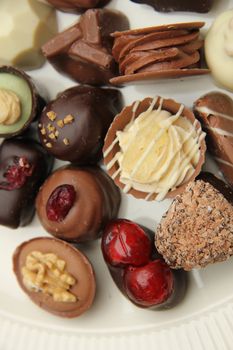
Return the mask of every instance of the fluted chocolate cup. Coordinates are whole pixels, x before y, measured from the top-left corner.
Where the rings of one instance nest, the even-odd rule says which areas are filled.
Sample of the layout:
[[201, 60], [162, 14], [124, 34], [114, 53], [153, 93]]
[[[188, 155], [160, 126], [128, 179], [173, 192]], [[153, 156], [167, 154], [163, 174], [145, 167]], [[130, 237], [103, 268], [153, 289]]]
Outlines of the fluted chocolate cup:
[[[104, 163], [107, 168], [107, 172], [113, 179], [116, 185], [124, 191], [126, 185], [120, 181], [119, 165], [118, 161], [110, 163], [120, 150], [119, 142], [116, 142], [116, 135], [117, 131], [123, 131], [126, 126], [134, 118], [136, 119], [140, 114], [148, 109], [153, 101], [153, 99], [148, 97], [138, 103], [137, 107], [135, 108], [136, 101], [131, 105], [126, 107], [116, 116], [107, 133], [103, 150], [104, 158]], [[183, 107], [182, 116], [186, 118], [193, 124], [198, 136], [198, 131], [202, 136], [200, 140], [199, 155], [199, 159], [194, 171], [188, 180], [173, 189], [170, 189], [164, 198], [173, 198], [178, 194], [182, 193], [189, 182], [194, 180], [200, 172], [205, 159], [206, 146], [204, 134], [201, 129], [201, 125], [191, 110], [184, 106]], [[170, 112], [173, 116], [178, 112], [182, 105], [183, 104], [178, 103], [171, 99], [163, 99], [158, 97], [153, 109], [153, 110], [158, 108], [162, 99], [162, 110]], [[154, 200], [157, 198], [158, 193], [149, 194], [148, 192], [143, 192], [131, 187], [127, 193], [130, 194], [139, 199]]]

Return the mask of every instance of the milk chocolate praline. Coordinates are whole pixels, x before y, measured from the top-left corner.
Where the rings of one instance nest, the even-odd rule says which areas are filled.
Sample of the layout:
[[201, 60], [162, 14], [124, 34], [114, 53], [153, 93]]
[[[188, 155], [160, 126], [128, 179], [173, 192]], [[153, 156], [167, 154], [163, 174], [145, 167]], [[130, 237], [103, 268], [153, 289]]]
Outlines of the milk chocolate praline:
[[[11, 91], [17, 95], [19, 102], [21, 110], [21, 114], [18, 121], [10, 125], [4, 125], [4, 123], [0, 123], [0, 137], [4, 137], [6, 138], [18, 135], [24, 132], [29, 126], [38, 116], [41, 112], [45, 104], [45, 100], [40, 95], [33, 81], [30, 76], [23, 71], [18, 69], [11, 66], [0, 66], [0, 90], [2, 89]], [[16, 81], [11, 81], [11, 77], [19, 80], [17, 81], [22, 81], [29, 93], [29, 96], [25, 97], [22, 87], [20, 90]], [[26, 111], [28, 107], [27, 105], [31, 105], [30, 109], [27, 113]], [[4, 79], [1, 81], [1, 74], [4, 75]], [[5, 78], [8, 76], [8, 79]]]
[[50, 172], [53, 165], [53, 158], [47, 154], [40, 144], [39, 144], [33, 140], [20, 138], [15, 138], [13, 139], [8, 139], [3, 141], [0, 148], [0, 225], [4, 225], [14, 229], [18, 228], [20, 226], [25, 226], [31, 222], [35, 211], [35, 199], [38, 192], [39, 188]]
[[211, 8], [214, 0], [194, 0], [196, 1], [190, 0], [130, 0], [136, 3], [145, 4], [152, 6], [157, 11], [163, 12], [182, 11], [198, 12], [203, 13], [209, 12]]
[[[111, 162], [120, 150], [119, 142], [114, 143], [117, 131], [123, 131], [128, 124], [134, 119], [136, 119], [139, 115], [147, 110], [153, 102], [153, 98], [146, 98], [137, 104], [137, 101], [131, 105], [124, 108], [114, 119], [113, 123], [112, 123], [106, 136], [103, 150], [104, 158], [104, 162], [107, 168], [107, 172], [114, 180], [117, 186], [124, 190], [125, 186], [120, 180], [119, 165], [117, 161], [111, 163]], [[182, 192], [190, 181], [194, 180], [200, 172], [205, 159], [206, 144], [203, 137], [200, 143], [200, 153], [199, 160], [194, 172], [187, 182], [181, 184], [167, 193], [165, 198], [174, 198], [178, 194]], [[182, 105], [171, 99], [162, 99], [162, 97], [158, 97], [154, 106], [153, 110], [158, 108], [161, 100], [162, 102], [162, 109], [169, 112], [174, 115], [178, 112]], [[143, 192], [132, 187], [127, 193], [132, 195], [138, 199], [155, 200], [158, 194], [159, 193], [152, 193], [148, 199], [148, 192]], [[183, 107], [182, 116], [188, 119], [193, 125], [195, 122], [195, 129], [200, 135], [201, 131], [201, 127], [191, 110], [184, 106]], [[135, 110], [135, 104], [137, 107]]]
[[223, 93], [215, 91], [217, 92], [211, 92], [199, 98], [194, 104], [194, 113], [201, 123], [207, 135], [207, 147], [209, 152], [215, 159], [224, 176], [230, 185], [233, 186], [233, 115], [233, 101], [231, 97]]
[[[101, 235], [103, 227], [106, 225], [107, 221], [117, 216], [120, 203], [120, 192], [111, 179], [104, 171], [97, 167], [80, 168], [71, 166], [65, 166], [55, 171], [45, 182], [40, 190], [36, 200], [36, 207], [39, 218], [44, 228], [51, 234], [59, 238], [72, 242], [83, 242], [96, 239]], [[57, 194], [57, 199], [53, 200], [55, 195], [59, 189], [63, 189], [66, 196], [65, 189], [70, 190], [69, 197], [70, 205], [67, 210], [63, 204], [60, 207], [58, 203], [63, 194]], [[56, 214], [63, 213], [66, 210], [62, 217]]]
[[67, 12], [75, 13], [79, 13], [91, 8], [101, 7], [106, 5], [111, 0], [46, 0], [38, 0], [44, 2], [45, 2], [53, 6], [62, 11]]
[[57, 98], [49, 103], [43, 111], [39, 120], [39, 135], [42, 144], [48, 152], [57, 158], [79, 164], [89, 164], [97, 163], [102, 155], [102, 147], [106, 133], [114, 117], [121, 109], [122, 105], [121, 98], [121, 94], [118, 90], [112, 89], [103, 89], [95, 87], [83, 86], [75, 86], [60, 93]]
[[[13, 268], [17, 279], [20, 286], [33, 302], [43, 309], [51, 313], [62, 317], [71, 318], [77, 317], [88, 310], [91, 306], [94, 299], [96, 286], [94, 272], [90, 262], [85, 255], [76, 248], [65, 242], [54, 238], [42, 237], [38, 237], [23, 243], [15, 250], [13, 257]], [[77, 300], [76, 302], [62, 302], [54, 301], [51, 295], [37, 291], [29, 290], [25, 285], [23, 280], [22, 269], [25, 265], [26, 257], [33, 251], [39, 252], [44, 254], [51, 253], [55, 254], [60, 259], [65, 260], [67, 272], [75, 278], [76, 282], [69, 291], [76, 296]]]

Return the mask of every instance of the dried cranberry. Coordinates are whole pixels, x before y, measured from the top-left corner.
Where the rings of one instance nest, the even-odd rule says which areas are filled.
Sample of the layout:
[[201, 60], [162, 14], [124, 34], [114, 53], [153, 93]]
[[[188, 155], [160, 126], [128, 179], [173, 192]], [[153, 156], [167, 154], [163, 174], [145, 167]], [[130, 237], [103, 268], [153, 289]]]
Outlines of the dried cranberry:
[[102, 241], [102, 249], [104, 257], [107, 262], [113, 266], [124, 266], [129, 264], [135, 266], [139, 266], [147, 263], [150, 257], [152, 248], [150, 239], [144, 231], [140, 226], [128, 220], [123, 219], [119, 219], [110, 222], [106, 227], [103, 234]]
[[26, 157], [15, 157], [12, 165], [9, 166], [4, 174], [6, 181], [0, 183], [0, 189], [8, 190], [9, 191], [21, 188], [25, 183], [27, 180], [27, 178], [31, 176], [34, 169], [34, 166], [30, 164]]
[[157, 305], [161, 304], [166, 301], [171, 295], [173, 293], [174, 283], [173, 273], [167, 264], [161, 259], [156, 259], [143, 266], [139, 267], [134, 267], [130, 266], [126, 268], [124, 276], [124, 283], [126, 292], [129, 298], [134, 302], [139, 305], [148, 307]]
[[58, 186], [52, 193], [49, 198], [47, 202], [46, 209], [47, 216], [49, 220], [57, 222], [59, 222], [63, 221], [73, 206], [76, 197], [76, 193], [74, 188], [72, 185], [64, 184], [65, 185]]

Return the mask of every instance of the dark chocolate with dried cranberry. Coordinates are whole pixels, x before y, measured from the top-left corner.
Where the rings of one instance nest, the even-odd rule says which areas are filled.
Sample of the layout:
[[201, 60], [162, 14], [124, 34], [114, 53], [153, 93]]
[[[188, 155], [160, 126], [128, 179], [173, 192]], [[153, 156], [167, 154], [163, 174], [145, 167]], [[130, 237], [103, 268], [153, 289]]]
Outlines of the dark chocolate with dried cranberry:
[[182, 11], [186, 11], [204, 13], [209, 12], [213, 4], [214, 0], [194, 0], [196, 1], [190, 0], [130, 0], [136, 3], [145, 4], [152, 6], [156, 11], [163, 12]]
[[24, 140], [19, 138], [5, 140], [1, 145], [0, 150], [0, 224], [16, 229], [15, 228], [29, 224], [33, 217], [35, 210], [34, 202], [39, 188], [51, 170], [53, 163], [53, 158], [45, 152], [45, 150], [36, 142], [28, 139]]
[[56, 99], [50, 102], [42, 112], [39, 122], [39, 135], [42, 144], [48, 152], [57, 158], [79, 164], [89, 164], [97, 163], [102, 155], [102, 148], [107, 131], [114, 117], [122, 109], [122, 102], [121, 93], [115, 89], [104, 89], [96, 87], [84, 86], [75, 86], [60, 93]]
[[121, 292], [132, 302], [136, 305], [143, 308], [149, 308], [157, 310], [162, 309], [167, 309], [175, 306], [182, 300], [185, 294], [187, 286], [187, 274], [182, 270], [172, 270], [165, 262], [154, 247], [153, 240], [154, 233], [146, 228], [142, 227], [131, 221], [123, 219], [117, 219], [109, 222], [104, 231], [102, 238], [102, 253], [111, 275]]
[[66, 75], [80, 83], [94, 85], [110, 85], [109, 80], [118, 74], [118, 67], [112, 55], [112, 49], [113, 39], [110, 35], [112, 32], [126, 30], [130, 27], [127, 17], [122, 12], [107, 9], [89, 9], [80, 18], [79, 22], [66, 30], [60, 33], [42, 46], [42, 51], [44, 55], [54, 67], [59, 72]]
[[[104, 7], [108, 2], [109, 4], [110, 0], [47, 0], [46, 2], [51, 5], [62, 11], [72, 13], [79, 13], [91, 8]], [[45, 2], [44, 0], [42, 1]]]

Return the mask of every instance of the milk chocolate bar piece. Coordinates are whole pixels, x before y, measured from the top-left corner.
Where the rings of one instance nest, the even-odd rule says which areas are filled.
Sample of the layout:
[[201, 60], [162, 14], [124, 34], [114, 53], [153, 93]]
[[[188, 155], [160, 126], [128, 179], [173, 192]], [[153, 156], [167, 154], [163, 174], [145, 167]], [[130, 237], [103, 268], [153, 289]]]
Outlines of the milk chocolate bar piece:
[[113, 57], [111, 52], [113, 40], [109, 34], [117, 30], [124, 30], [129, 28], [128, 19], [121, 12], [104, 9], [92, 9], [85, 12], [80, 18], [79, 22], [65, 31], [56, 36], [42, 47], [43, 54], [58, 71], [81, 83], [85, 83], [95, 85], [109, 84], [109, 79], [118, 74], [117, 65]]
[[156, 11], [163, 12], [182, 11], [186, 11], [204, 13], [209, 12], [213, 4], [214, 0], [194, 0], [196, 1], [190, 0], [130, 0], [136, 3], [145, 4], [152, 6]]
[[233, 186], [233, 100], [228, 95], [218, 92], [211, 92], [199, 98], [194, 104], [194, 111], [196, 116], [200, 121], [207, 134], [207, 147], [209, 151], [214, 157], [218, 165], [229, 184]]

